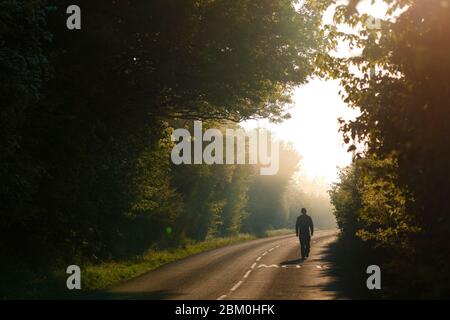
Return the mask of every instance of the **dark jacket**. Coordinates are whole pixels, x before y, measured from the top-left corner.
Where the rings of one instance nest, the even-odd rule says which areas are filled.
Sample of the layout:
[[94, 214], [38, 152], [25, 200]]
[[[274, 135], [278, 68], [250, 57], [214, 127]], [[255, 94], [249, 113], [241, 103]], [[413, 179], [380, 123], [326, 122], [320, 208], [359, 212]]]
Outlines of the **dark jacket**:
[[314, 231], [313, 222], [310, 216], [306, 214], [303, 214], [297, 217], [296, 226], [296, 232], [297, 236], [304, 237], [308, 237], [312, 236]]

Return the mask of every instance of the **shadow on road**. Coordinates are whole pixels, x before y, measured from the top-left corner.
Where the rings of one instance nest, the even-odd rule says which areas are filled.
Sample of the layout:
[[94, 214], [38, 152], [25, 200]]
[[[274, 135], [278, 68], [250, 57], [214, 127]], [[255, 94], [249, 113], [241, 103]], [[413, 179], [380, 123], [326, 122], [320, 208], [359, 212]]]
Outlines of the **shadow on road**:
[[355, 255], [354, 252], [348, 252], [352, 249], [347, 249], [339, 238], [337, 240], [330, 243], [325, 247], [321, 261], [327, 266], [321, 272], [321, 276], [326, 277], [331, 280], [320, 286], [321, 290], [333, 292], [337, 299], [370, 299], [369, 291], [366, 286], [367, 275], [364, 267]]
[[163, 300], [172, 299], [179, 295], [179, 293], [171, 291], [161, 290], [160, 291], [146, 292], [104, 292], [100, 294], [94, 295], [87, 298], [89, 300]]
[[300, 258], [300, 259], [291, 260], [287, 260], [280, 263], [280, 266], [288, 266], [297, 265], [302, 263], [306, 260], [304, 260]]

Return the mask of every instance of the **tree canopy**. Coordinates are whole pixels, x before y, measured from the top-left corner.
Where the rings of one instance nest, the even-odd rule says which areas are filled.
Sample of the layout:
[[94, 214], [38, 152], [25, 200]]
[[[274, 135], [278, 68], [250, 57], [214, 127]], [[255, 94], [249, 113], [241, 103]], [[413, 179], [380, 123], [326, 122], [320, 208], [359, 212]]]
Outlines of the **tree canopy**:
[[[306, 82], [313, 69], [315, 56], [322, 46], [323, 40], [319, 32], [320, 13], [315, 7], [288, 0], [192, 0], [78, 1], [82, 16], [81, 30], [68, 30], [66, 8], [73, 2], [48, 0], [5, 0], [0, 3], [0, 160], [0, 191], [0, 256], [2, 260], [2, 295], [20, 282], [33, 283], [36, 274], [46, 274], [67, 262], [93, 263], [132, 256], [153, 248], [182, 245], [189, 241], [244, 232], [262, 233], [269, 228], [282, 226], [287, 221], [277, 197], [283, 193], [298, 160], [287, 147], [285, 160], [291, 164], [287, 173], [273, 178], [277, 184], [264, 190], [273, 193], [273, 214], [258, 218], [258, 228], [248, 222], [258, 215], [252, 194], [259, 187], [253, 166], [175, 166], [170, 162], [171, 134], [174, 128], [189, 127], [193, 120], [204, 120], [206, 125], [221, 128], [245, 119], [262, 118], [278, 121], [288, 118], [291, 91], [295, 86]], [[19, 271], [24, 276], [18, 280], [14, 277]]]
[[[360, 109], [361, 114], [356, 120], [342, 123], [342, 130], [349, 144], [360, 142], [366, 146], [357, 156], [351, 169], [343, 174], [346, 181], [357, 173], [349, 203], [357, 203], [356, 208], [350, 209], [344, 200], [345, 182], [337, 185], [333, 192], [337, 215], [342, 226], [351, 226], [341, 216], [348, 216], [346, 209], [358, 218], [361, 237], [391, 250], [395, 254], [386, 260], [397, 266], [413, 265], [417, 266], [403, 278], [404, 292], [419, 293], [423, 296], [437, 296], [448, 293], [449, 279], [432, 266], [437, 260], [439, 265], [449, 259], [450, 249], [448, 244], [449, 214], [448, 193], [450, 148], [446, 140], [450, 130], [449, 85], [445, 78], [450, 68], [449, 51], [450, 9], [446, 1], [387, 1], [392, 18], [380, 22], [380, 28], [369, 28], [363, 24], [367, 16], [354, 14], [349, 18], [337, 14], [337, 18], [353, 25], [360, 23], [360, 30], [357, 34], [336, 36], [342, 36], [361, 49], [361, 54], [347, 58], [336, 58], [328, 55], [321, 58], [320, 69], [330, 76], [340, 78], [344, 89], [343, 97], [350, 106]], [[417, 282], [407, 283], [409, 278], [420, 278]]]

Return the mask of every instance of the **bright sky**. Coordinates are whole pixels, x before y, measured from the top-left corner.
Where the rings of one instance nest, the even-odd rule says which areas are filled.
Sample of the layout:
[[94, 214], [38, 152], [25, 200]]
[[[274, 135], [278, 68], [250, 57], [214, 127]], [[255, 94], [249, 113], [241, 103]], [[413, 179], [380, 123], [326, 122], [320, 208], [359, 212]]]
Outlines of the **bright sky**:
[[337, 171], [336, 166], [345, 166], [351, 163], [351, 154], [347, 153], [342, 140], [342, 134], [338, 132], [339, 127], [337, 118], [351, 119], [357, 116], [357, 111], [348, 108], [338, 95], [340, 84], [336, 81], [326, 81], [315, 79], [307, 84], [296, 89], [294, 95], [294, 106], [290, 111], [292, 118], [280, 124], [272, 124], [267, 121], [248, 121], [243, 126], [247, 128], [262, 127], [270, 129], [280, 139], [291, 142], [297, 151], [302, 155], [301, 166], [301, 175], [310, 178], [324, 178], [327, 183], [335, 181], [337, 177]]
[[[249, 121], [242, 124], [245, 128], [265, 127], [269, 129], [276, 135], [283, 140], [292, 142], [297, 151], [302, 155], [300, 175], [309, 179], [324, 180], [327, 184], [337, 180], [337, 167], [343, 167], [351, 163], [351, 154], [347, 153], [347, 147], [343, 145], [342, 134], [338, 132], [339, 126], [337, 120], [340, 116], [347, 120], [355, 118], [359, 112], [347, 107], [338, 94], [340, 89], [338, 81], [326, 81], [318, 79], [313, 80], [295, 90], [293, 107], [290, 111], [292, 118], [280, 124], [271, 124], [264, 120], [260, 121]], [[362, 13], [367, 13], [378, 18], [383, 18], [388, 7], [383, 1], [377, 0], [373, 5], [370, 0], [361, 1], [357, 9]], [[348, 47], [343, 44], [338, 47], [338, 55], [349, 55]], [[332, 7], [324, 16], [324, 22], [330, 23], [333, 11]]]

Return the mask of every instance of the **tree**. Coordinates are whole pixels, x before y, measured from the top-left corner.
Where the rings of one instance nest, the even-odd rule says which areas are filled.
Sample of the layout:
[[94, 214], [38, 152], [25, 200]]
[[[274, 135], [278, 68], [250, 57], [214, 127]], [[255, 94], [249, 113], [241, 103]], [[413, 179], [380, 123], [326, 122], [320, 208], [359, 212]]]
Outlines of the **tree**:
[[279, 166], [280, 170], [277, 174], [270, 176], [256, 176], [249, 188], [247, 210], [249, 213], [244, 222], [244, 230], [261, 235], [262, 235], [269, 229], [285, 227], [289, 214], [289, 209], [286, 204], [285, 199], [286, 193], [294, 174], [298, 168], [300, 157], [290, 144], [280, 143]]
[[[394, 19], [383, 21], [379, 30], [362, 27], [357, 35], [338, 35], [347, 38], [356, 46], [362, 49], [362, 54], [349, 58], [320, 57], [319, 69], [341, 79], [344, 90], [344, 99], [350, 106], [360, 108], [361, 114], [356, 120], [343, 124], [342, 129], [347, 141], [358, 140], [368, 146], [363, 156], [368, 157], [365, 176], [366, 187], [362, 195], [363, 208], [360, 218], [375, 224], [362, 235], [375, 240], [377, 244], [386, 244], [391, 235], [397, 239], [404, 238], [398, 244], [408, 243], [409, 250], [414, 252], [416, 277], [423, 279], [420, 283], [414, 283], [412, 292], [422, 292], [426, 295], [447, 294], [450, 281], [446, 275], [439, 275], [439, 281], [431, 280], [450, 255], [450, 247], [446, 238], [450, 228], [448, 196], [449, 164], [450, 147], [441, 140], [449, 134], [448, 118], [450, 120], [448, 73], [450, 69], [449, 46], [450, 9], [442, 1], [386, 1], [390, 7], [390, 13], [403, 6], [404, 12]], [[337, 19], [355, 25], [364, 21], [368, 16], [354, 14], [347, 18], [338, 10]], [[351, 72], [352, 68], [360, 71]], [[377, 161], [371, 163], [374, 157]]]
[[305, 82], [313, 68], [312, 63], [323, 41], [318, 31], [320, 12], [307, 3], [295, 7], [292, 0], [222, 0], [214, 1], [192, 0], [77, 1], [82, 13], [81, 30], [67, 30], [66, 25], [68, 0], [5, 0], [0, 5], [0, 104], [0, 158], [3, 165], [0, 169], [1, 187], [0, 256], [9, 258], [13, 270], [23, 269], [38, 272], [77, 259], [83, 262], [97, 262], [136, 254], [151, 246], [178, 245], [183, 235], [199, 241], [213, 235], [236, 233], [243, 219], [248, 182], [244, 177], [252, 173], [233, 167], [197, 167], [189, 173], [170, 165], [170, 130], [182, 120], [239, 120], [264, 117], [277, 122], [286, 118], [290, 92], [294, 86]]

